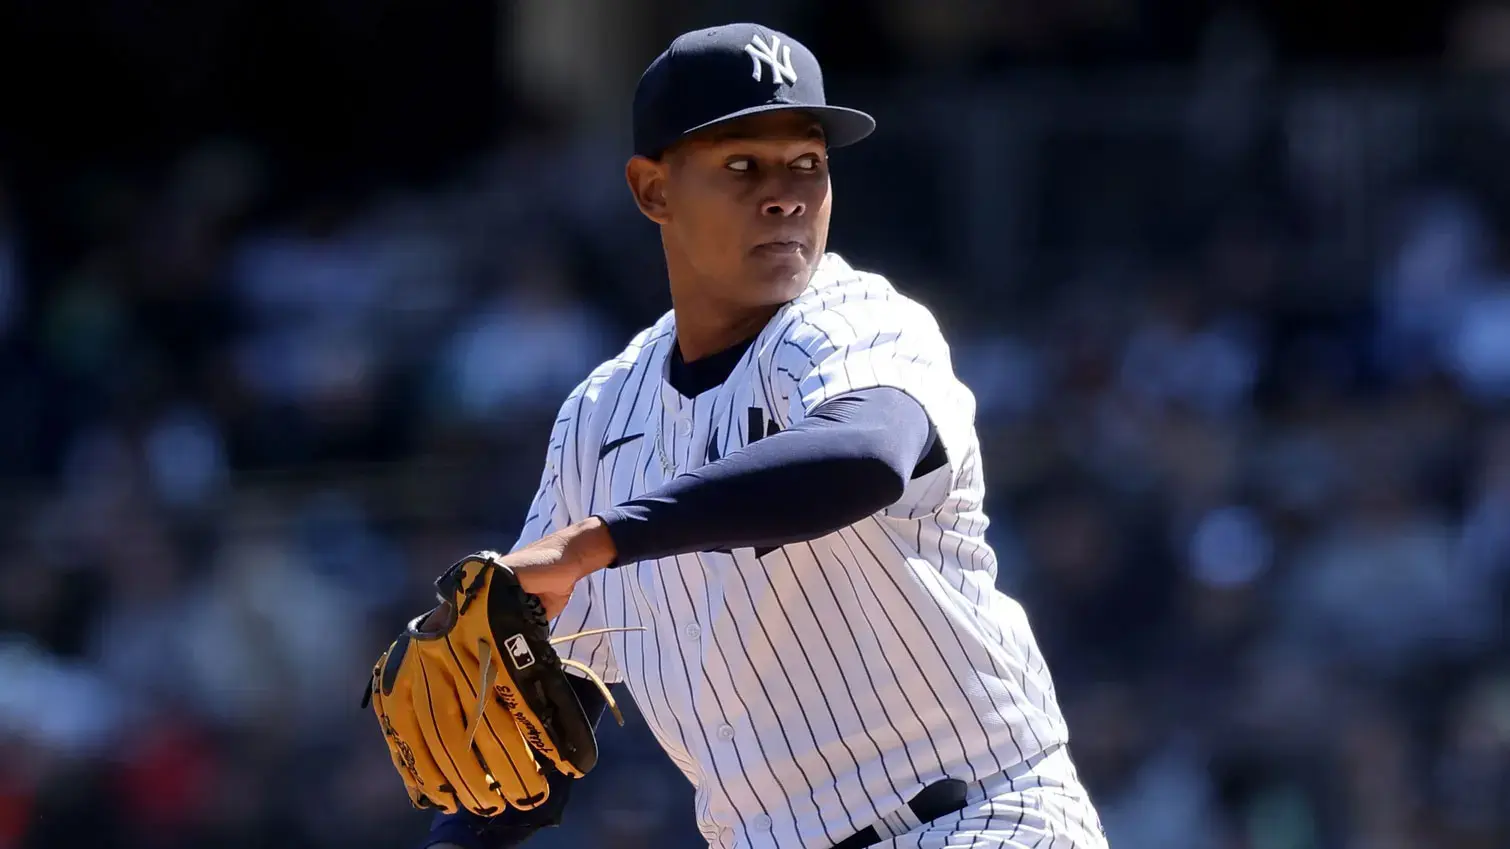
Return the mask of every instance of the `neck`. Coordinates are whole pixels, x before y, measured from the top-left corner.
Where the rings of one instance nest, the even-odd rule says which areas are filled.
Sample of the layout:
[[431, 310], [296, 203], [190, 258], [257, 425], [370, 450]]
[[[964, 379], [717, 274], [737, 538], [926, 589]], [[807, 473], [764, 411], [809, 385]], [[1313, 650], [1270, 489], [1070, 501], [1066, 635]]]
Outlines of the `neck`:
[[784, 304], [751, 306], [724, 301], [710, 294], [718, 289], [702, 282], [698, 271], [685, 261], [681, 253], [666, 242], [666, 259], [678, 346], [683, 361], [689, 363], [723, 351], [758, 334]]
[[738, 311], [721, 310], [716, 312], [705, 308], [697, 309], [679, 302], [674, 297], [673, 302], [678, 348], [684, 361], [689, 363], [723, 351], [758, 334], [782, 306], [776, 305], [742, 309]]

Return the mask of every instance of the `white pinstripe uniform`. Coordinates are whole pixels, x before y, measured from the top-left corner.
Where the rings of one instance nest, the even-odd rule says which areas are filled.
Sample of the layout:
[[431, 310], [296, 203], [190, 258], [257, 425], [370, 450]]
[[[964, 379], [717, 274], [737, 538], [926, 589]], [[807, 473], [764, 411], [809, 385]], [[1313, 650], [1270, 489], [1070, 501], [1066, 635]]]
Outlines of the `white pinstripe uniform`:
[[[947, 347], [931, 314], [876, 275], [857, 271], [829, 253], [804, 292], [775, 315], [724, 383], [693, 398], [684, 398], [664, 380], [675, 326], [670, 313], [636, 337], [618, 357], [602, 365], [568, 397], [553, 429], [541, 484], [519, 545], [635, 496], [778, 429], [786, 429], [828, 398], [867, 388], [892, 386], [909, 394], [926, 409], [947, 452], [948, 464], [912, 481], [894, 506], [828, 536], [771, 550], [689, 554], [599, 571], [579, 586], [554, 626], [562, 633], [600, 627], [643, 626], [646, 630], [579, 640], [566, 649], [612, 683], [625, 682], [662, 747], [695, 787], [697, 824], [711, 846], [824, 849], [873, 824], [889, 847], [1104, 847], [1099, 822], [1063, 746], [1068, 737], [1050, 677], [1020, 605], [995, 589], [996, 558], [984, 539], [983, 483], [972, 396], [953, 374]], [[972, 782], [966, 809], [920, 828], [906, 802], [925, 786], [946, 777]]]

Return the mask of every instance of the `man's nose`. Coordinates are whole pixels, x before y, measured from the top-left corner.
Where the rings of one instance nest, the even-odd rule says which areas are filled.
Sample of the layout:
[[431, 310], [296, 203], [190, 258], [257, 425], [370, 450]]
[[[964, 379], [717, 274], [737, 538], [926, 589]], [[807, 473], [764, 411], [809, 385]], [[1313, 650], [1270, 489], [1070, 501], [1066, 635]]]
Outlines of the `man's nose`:
[[762, 205], [762, 215], [777, 217], [797, 217], [805, 214], [805, 203], [795, 197], [773, 197], [766, 200]]

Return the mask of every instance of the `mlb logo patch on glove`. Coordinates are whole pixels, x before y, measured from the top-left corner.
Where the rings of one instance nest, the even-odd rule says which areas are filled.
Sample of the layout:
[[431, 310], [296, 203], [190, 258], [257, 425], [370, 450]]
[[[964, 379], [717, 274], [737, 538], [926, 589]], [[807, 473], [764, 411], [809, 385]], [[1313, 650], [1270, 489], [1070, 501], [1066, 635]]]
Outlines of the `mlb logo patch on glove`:
[[523, 590], [513, 573], [493, 552], [479, 552], [456, 563], [436, 580], [438, 606], [412, 621], [375, 664], [363, 706], [371, 702], [391, 755], [412, 803], [419, 808], [439, 808], [450, 814], [461, 809], [492, 817], [506, 807], [532, 809], [546, 802], [550, 789], [537, 755], [565, 775], [580, 779], [597, 764], [595, 732], [564, 671], [569, 664], [599, 685], [620, 724], [623, 720], [604, 682], [581, 664], [560, 658], [553, 645], [585, 634], [552, 639], [541, 601]]

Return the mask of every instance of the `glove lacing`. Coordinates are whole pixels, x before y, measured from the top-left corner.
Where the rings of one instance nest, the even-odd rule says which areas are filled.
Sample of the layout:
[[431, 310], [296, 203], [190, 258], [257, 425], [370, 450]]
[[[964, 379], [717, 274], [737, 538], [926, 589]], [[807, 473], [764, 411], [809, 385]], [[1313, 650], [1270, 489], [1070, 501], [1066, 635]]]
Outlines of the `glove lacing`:
[[[491, 694], [497, 675], [493, 662], [493, 647], [487, 639], [479, 638], [477, 647], [480, 661], [480, 685], [477, 690], [478, 698], [475, 704], [468, 737], [468, 746], [472, 744], [485, 711], [485, 700]], [[608, 686], [597, 673], [586, 664], [573, 659], [558, 657], [560, 663], [579, 671], [597, 687], [621, 728], [626, 723]], [[551, 638], [549, 642], [553, 646], [564, 644], [584, 637], [609, 633], [647, 630], [643, 626], [591, 629], [564, 636]]]

